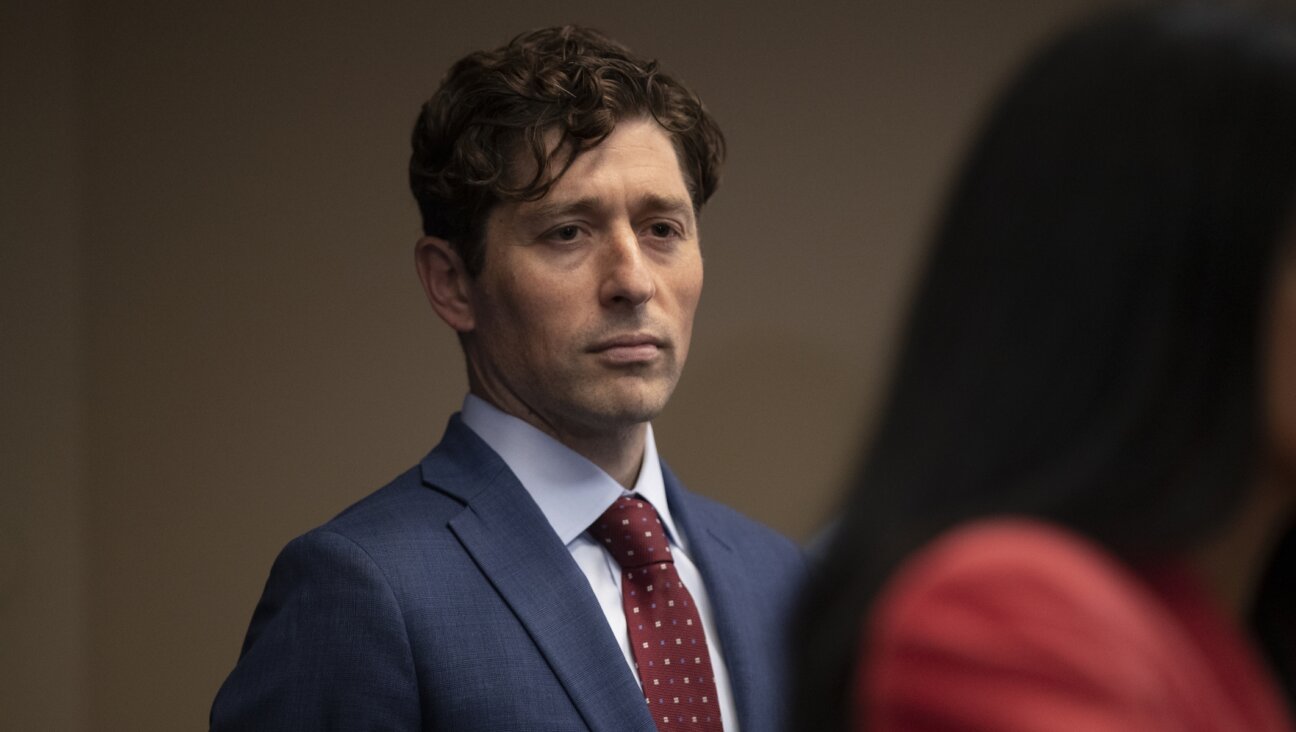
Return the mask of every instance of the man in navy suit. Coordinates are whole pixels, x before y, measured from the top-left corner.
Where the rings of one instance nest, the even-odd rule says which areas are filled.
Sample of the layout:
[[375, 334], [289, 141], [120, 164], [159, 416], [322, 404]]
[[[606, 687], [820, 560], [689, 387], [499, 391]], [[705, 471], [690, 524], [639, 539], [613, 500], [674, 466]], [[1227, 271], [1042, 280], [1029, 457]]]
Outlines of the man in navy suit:
[[[218, 693], [211, 714], [212, 729], [548, 731], [776, 730], [785, 697], [782, 622], [805, 563], [788, 540], [724, 507], [687, 491], [658, 458], [650, 421], [665, 407], [685, 363], [703, 278], [697, 215], [717, 185], [724, 144], [720, 130], [693, 94], [649, 62], [593, 31], [568, 26], [525, 33], [498, 50], [471, 54], [454, 65], [415, 123], [410, 178], [426, 231], [416, 248], [416, 267], [432, 309], [460, 336], [471, 391], [438, 444], [421, 463], [327, 523], [288, 544], [274, 565], [236, 666]], [[591, 528], [632, 503], [660, 522], [667, 581], [635, 585], [635, 572]], [[669, 622], [698, 635], [657, 640], [662, 622], [643, 623], [635, 588], [689, 613]], [[670, 643], [695, 645], [668, 675], [646, 654]]]

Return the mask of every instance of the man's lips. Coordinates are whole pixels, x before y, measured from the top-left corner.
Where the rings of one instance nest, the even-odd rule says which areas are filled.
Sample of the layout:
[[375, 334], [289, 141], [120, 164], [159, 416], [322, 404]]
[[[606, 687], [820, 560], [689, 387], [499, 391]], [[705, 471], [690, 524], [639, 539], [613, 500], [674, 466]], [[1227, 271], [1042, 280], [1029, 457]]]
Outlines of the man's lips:
[[649, 334], [631, 334], [606, 339], [595, 344], [588, 350], [615, 364], [631, 364], [648, 362], [656, 358], [659, 352], [667, 346], [667, 341]]

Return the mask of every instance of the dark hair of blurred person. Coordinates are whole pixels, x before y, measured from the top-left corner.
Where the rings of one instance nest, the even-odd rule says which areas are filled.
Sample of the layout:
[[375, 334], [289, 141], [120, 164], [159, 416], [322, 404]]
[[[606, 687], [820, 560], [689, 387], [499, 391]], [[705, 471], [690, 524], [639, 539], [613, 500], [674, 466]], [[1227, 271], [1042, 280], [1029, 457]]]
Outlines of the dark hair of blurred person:
[[1035, 56], [999, 99], [953, 186], [902, 338], [891, 390], [823, 565], [804, 600], [794, 659], [796, 729], [840, 730], [859, 720], [860, 659], [867, 657], [866, 616], [906, 558], [957, 526], [990, 516], [1031, 517], [1085, 538], [1133, 569], [1173, 558], [1191, 565], [1230, 611], [1266, 646], [1270, 669], [1292, 686], [1296, 543], [1289, 539], [1264, 579], [1265, 557], [1273, 556], [1296, 499], [1296, 270], [1292, 205], [1296, 190], [1296, 33], [1289, 18], [1232, 7], [1196, 5], [1118, 10], [1067, 31]]

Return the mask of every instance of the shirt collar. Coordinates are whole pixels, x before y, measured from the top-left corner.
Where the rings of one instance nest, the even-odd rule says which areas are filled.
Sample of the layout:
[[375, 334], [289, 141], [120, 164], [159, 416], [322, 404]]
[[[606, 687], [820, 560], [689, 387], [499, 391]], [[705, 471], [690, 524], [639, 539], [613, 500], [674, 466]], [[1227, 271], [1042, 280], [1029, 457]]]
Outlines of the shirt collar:
[[[468, 393], [464, 399], [461, 417], [463, 422], [495, 451], [523, 485], [565, 545], [576, 539], [609, 507], [620, 497], [631, 493], [595, 464], [528, 423], [504, 412], [477, 396]], [[657, 511], [671, 538], [678, 545], [683, 546], [683, 541], [673, 522], [667, 502], [662, 472], [651, 423], [645, 432], [644, 456], [633, 492], [651, 503]]]

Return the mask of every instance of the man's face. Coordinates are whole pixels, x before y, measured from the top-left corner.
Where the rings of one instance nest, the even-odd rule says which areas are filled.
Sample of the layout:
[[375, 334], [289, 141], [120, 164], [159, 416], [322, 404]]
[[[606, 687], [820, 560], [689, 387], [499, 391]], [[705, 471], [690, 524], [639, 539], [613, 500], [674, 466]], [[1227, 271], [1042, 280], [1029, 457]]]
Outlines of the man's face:
[[702, 291], [703, 273], [696, 220], [678, 160], [668, 134], [653, 120], [626, 120], [598, 146], [581, 154], [545, 197], [537, 201], [499, 204], [487, 219], [484, 237], [485, 265], [469, 288], [473, 327], [465, 341], [474, 391], [503, 409], [557, 436], [594, 437], [647, 421], [662, 411], [676, 384], [687, 356], [694, 313]]

